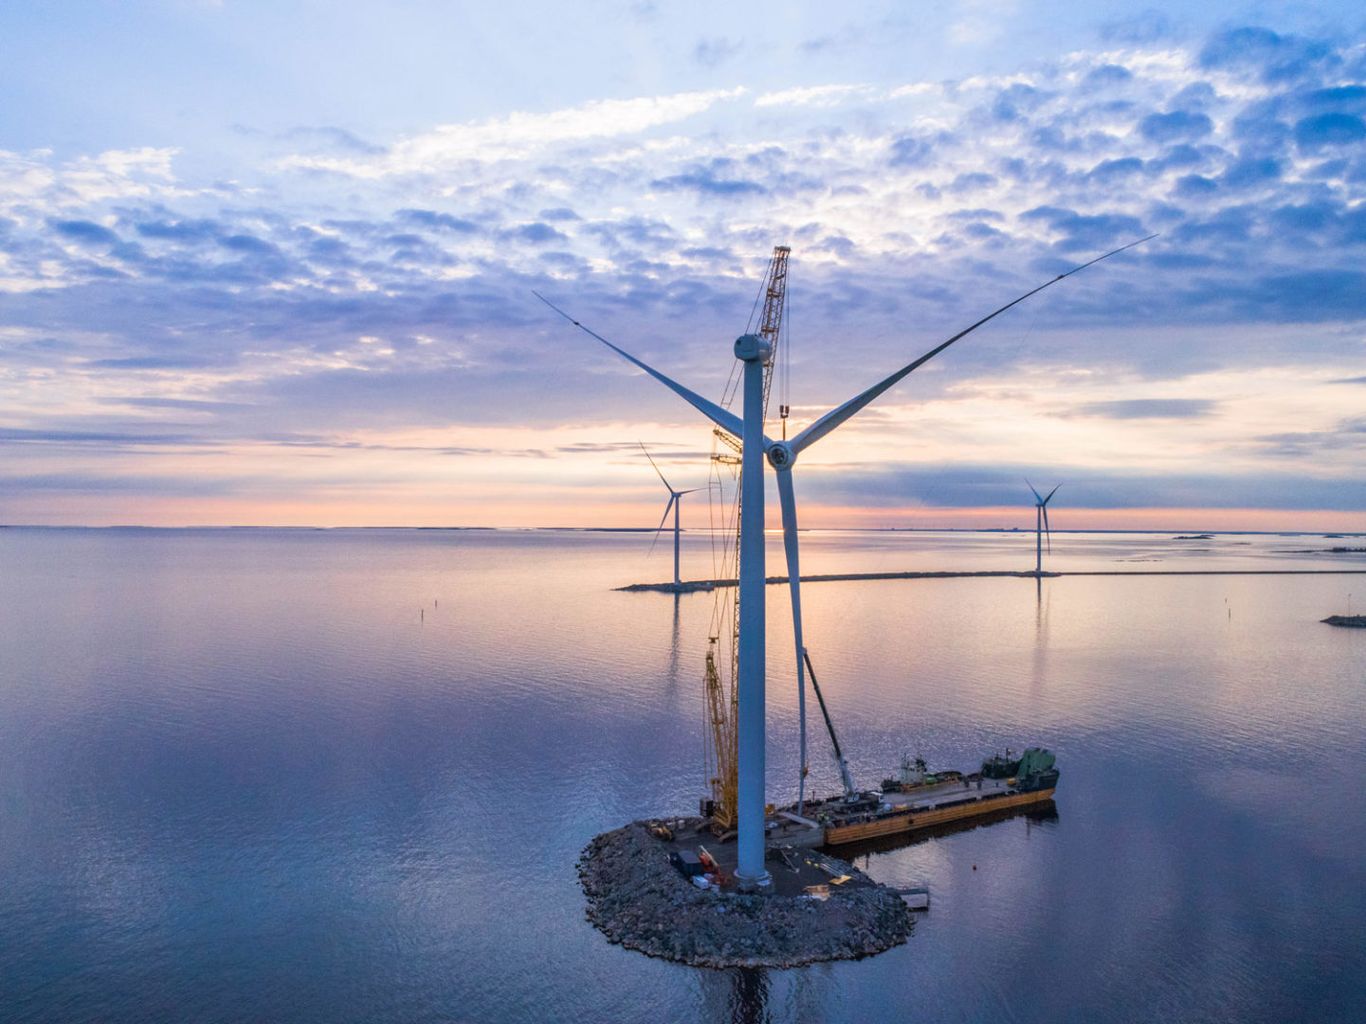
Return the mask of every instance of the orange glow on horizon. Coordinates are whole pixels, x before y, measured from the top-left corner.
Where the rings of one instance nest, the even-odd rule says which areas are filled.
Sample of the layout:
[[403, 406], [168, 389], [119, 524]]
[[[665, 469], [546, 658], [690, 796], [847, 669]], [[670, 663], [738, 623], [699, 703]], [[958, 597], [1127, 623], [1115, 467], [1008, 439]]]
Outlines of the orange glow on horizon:
[[[27, 496], [9, 500], [2, 515], [9, 525], [199, 527], [226, 526], [297, 527], [441, 527], [654, 529], [663, 505], [657, 510], [636, 499], [581, 501], [571, 498], [534, 505], [485, 495], [473, 498], [397, 496], [391, 493], [368, 500], [349, 492], [329, 496], [311, 495], [308, 499], [206, 498], [91, 495], [83, 500], [69, 497], [61, 505]], [[1235, 508], [1138, 508], [1096, 509], [1061, 507], [1052, 511], [1053, 530], [1121, 530], [1146, 532], [1237, 531], [1366, 532], [1366, 511]], [[1033, 512], [1028, 505], [980, 508], [811, 506], [801, 508], [802, 529], [1034, 529]], [[683, 509], [684, 531], [704, 531], [710, 524], [704, 502]], [[769, 507], [768, 531], [780, 529], [776, 507]]]

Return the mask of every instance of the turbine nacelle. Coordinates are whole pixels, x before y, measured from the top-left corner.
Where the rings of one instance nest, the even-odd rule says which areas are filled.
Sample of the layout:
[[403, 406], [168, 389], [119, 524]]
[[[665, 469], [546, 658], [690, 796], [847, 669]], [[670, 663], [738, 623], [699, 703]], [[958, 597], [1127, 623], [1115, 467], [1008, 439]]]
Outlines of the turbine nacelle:
[[1036, 499], [1036, 508], [1046, 509], [1047, 504], [1058, 490], [1061, 484], [1056, 485], [1046, 496], [1042, 496], [1026, 478], [1026, 482]]
[[746, 362], [758, 360], [765, 364], [770, 361], [772, 354], [772, 344], [760, 335], [746, 334], [736, 339], [734, 346], [734, 352], [737, 359]]

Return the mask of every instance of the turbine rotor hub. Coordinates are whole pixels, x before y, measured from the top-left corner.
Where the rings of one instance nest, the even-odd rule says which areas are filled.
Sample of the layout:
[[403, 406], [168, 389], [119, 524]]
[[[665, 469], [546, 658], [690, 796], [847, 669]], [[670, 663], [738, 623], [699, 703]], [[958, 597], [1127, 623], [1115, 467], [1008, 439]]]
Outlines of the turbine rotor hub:
[[773, 468], [778, 471], [790, 470], [796, 458], [796, 454], [788, 443], [784, 441], [770, 443], [765, 453], [768, 461]]

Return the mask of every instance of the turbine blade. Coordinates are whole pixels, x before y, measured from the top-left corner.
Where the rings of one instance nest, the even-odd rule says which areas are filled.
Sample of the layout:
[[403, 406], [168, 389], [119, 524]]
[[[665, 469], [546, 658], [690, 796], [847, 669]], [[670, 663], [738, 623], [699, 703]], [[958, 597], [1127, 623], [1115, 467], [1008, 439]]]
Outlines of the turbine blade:
[[704, 487], [693, 488], [674, 492], [675, 496], [679, 496], [707, 489]]
[[1047, 507], [1046, 502], [1042, 507], [1046, 547], [1049, 554], [1051, 554], [1051, 528], [1048, 519]]
[[[804, 648], [800, 594], [800, 576], [796, 509], [791, 469], [776, 472], [780, 503], [793, 623], [793, 635], [795, 648], [798, 692], [804, 705]], [[803, 762], [800, 767], [805, 771], [805, 733], [801, 736]], [[805, 725], [804, 720], [801, 724], [803, 731]]]
[[638, 441], [638, 444], [659, 477], [666, 487], [672, 493], [674, 493], [673, 489], [643, 444], [643, 442]]
[[1033, 486], [1031, 482], [1026, 478], [1026, 482], [1038, 502], [1042, 502], [1044, 499], [1040, 496], [1038, 491]]
[[570, 316], [539, 293], [533, 290], [533, 294], [547, 306], [573, 325], [605, 345], [673, 391], [723, 429], [737, 438], [742, 436], [742, 423], [740, 418], [673, 380], [606, 339]]
[[667, 520], [670, 512], [677, 497], [671, 494], [669, 501], [666, 505], [663, 515], [652, 540], [647, 556], [651, 555]]
[[1062, 485], [1059, 483], [1049, 492], [1048, 496], [1042, 499], [1045, 505], [1049, 501], [1059, 488]]
[[965, 336], [1026, 299], [1060, 281], [1099, 262], [1153, 238], [1154, 234], [1104, 254], [1061, 274], [1015, 299], [986, 316], [840, 406], [836, 407], [799, 433], [790, 443], [794, 452], [799, 453], [838, 427], [906, 376]]

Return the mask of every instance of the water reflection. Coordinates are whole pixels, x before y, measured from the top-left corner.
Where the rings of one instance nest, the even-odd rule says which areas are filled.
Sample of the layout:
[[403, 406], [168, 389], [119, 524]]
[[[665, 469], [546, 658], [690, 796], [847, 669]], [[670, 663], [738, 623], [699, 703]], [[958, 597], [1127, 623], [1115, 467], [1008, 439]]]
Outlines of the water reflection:
[[1036, 579], [1035, 627], [1033, 652], [1031, 660], [1030, 696], [1036, 700], [1042, 697], [1045, 690], [1048, 671], [1048, 657], [1051, 646], [1049, 629], [1052, 593], [1051, 589], [1045, 594], [1042, 585], [1042, 579]]
[[[870, 875], [893, 885], [929, 884], [935, 903], [907, 945], [863, 961], [745, 974], [682, 969], [611, 945], [584, 918], [574, 861], [592, 835], [636, 818], [689, 811], [705, 784], [701, 671], [712, 605], [709, 595], [629, 595], [612, 589], [642, 577], [638, 535], [434, 531], [4, 531], [0, 538], [0, 1016], [18, 1021], [188, 1019], [236, 1018], [326, 1024], [465, 1018], [483, 1021], [978, 1020], [1141, 1021], [1175, 1008], [1187, 1020], [1366, 1020], [1366, 820], [1324, 789], [1366, 759], [1366, 634], [1319, 624], [1344, 603], [1344, 577], [1068, 577], [1037, 580], [1033, 604], [1022, 579], [813, 584], [802, 593], [825, 692], [857, 779], [881, 780], [909, 750], [936, 764], [968, 767], [988, 751], [1040, 743], [1057, 751], [1062, 778], [1053, 812], [971, 823], [861, 852]], [[810, 571], [1012, 567], [1033, 538], [996, 535], [811, 534], [802, 539]], [[1059, 547], [1051, 568], [1112, 568], [1124, 557], [1232, 568], [1324, 564], [1271, 538], [1217, 539], [1193, 552], [1167, 537], [1080, 536]], [[796, 703], [783, 589], [770, 590], [769, 793], [776, 803], [796, 798]], [[835, 794], [840, 782], [822, 729], [813, 730], [811, 791]], [[701, 565], [709, 543], [700, 535], [682, 541]]]
[[667, 675], [670, 692], [676, 690], [679, 680], [680, 642], [681, 625], [680, 610], [681, 594], [671, 594], [672, 600], [672, 607], [671, 626]]
[[768, 1009], [769, 983], [766, 970], [741, 968], [728, 971], [730, 986], [727, 1019], [734, 1024], [766, 1024], [770, 1020]]
[[1027, 834], [1031, 827], [1041, 825], [1056, 826], [1060, 818], [1054, 799], [1024, 808], [1008, 808], [963, 821], [947, 823], [910, 832], [879, 837], [829, 849], [838, 856], [852, 862], [857, 860], [866, 872], [872, 865], [872, 855], [891, 853], [943, 838], [986, 828], [1019, 818], [1024, 822]]

